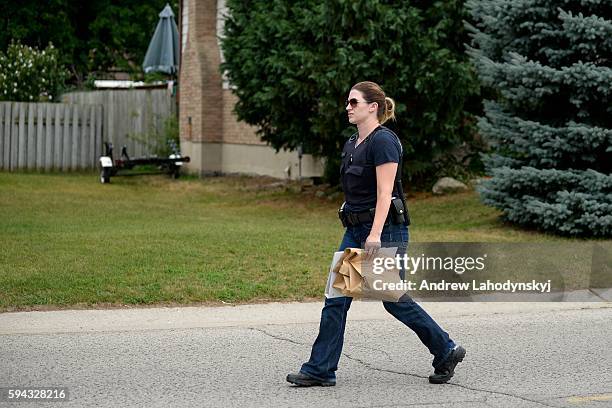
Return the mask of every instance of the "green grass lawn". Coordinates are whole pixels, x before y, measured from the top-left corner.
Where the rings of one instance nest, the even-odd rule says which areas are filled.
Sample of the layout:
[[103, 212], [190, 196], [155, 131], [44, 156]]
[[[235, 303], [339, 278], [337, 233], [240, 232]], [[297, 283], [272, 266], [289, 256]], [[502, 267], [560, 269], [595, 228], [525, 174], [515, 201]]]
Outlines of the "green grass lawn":
[[[0, 174], [0, 311], [31, 308], [104, 306], [130, 304], [261, 301], [273, 299], [296, 300], [322, 296], [331, 256], [340, 242], [343, 232], [336, 215], [337, 203], [305, 193], [256, 189], [261, 178], [229, 177], [172, 180], [164, 176], [116, 177], [110, 185], [102, 185], [95, 174]], [[528, 242], [560, 239], [538, 233], [523, 231], [501, 223], [498, 212], [479, 203], [476, 193], [469, 193], [440, 197], [422, 194], [409, 199], [412, 218], [411, 241], [434, 241]]]

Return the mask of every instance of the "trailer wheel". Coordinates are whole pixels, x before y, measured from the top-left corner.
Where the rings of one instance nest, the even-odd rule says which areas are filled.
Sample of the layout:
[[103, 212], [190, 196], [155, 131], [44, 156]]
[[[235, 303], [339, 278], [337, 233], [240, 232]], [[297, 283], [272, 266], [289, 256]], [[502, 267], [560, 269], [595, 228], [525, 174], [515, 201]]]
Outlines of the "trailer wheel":
[[180, 167], [175, 165], [173, 166], [171, 166], [171, 172], [170, 174], [173, 179], [178, 179], [180, 176]]
[[110, 183], [110, 169], [106, 168], [102, 168], [100, 175], [100, 180], [102, 184], [105, 184]]

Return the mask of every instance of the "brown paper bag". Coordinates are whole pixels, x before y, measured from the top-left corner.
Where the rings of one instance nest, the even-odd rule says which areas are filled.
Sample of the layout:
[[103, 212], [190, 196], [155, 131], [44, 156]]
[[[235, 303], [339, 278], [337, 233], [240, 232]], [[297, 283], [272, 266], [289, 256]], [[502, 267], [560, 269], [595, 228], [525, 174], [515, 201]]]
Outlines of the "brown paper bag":
[[363, 278], [361, 273], [362, 253], [362, 249], [350, 248], [346, 248], [340, 259], [334, 268], [334, 272], [336, 273], [336, 278], [333, 284], [333, 287], [341, 291], [346, 296], [358, 297], [362, 294]]
[[[336, 264], [333, 271], [337, 274], [332, 286], [340, 291], [343, 295], [358, 298], [364, 298], [388, 301], [398, 301], [406, 292], [406, 290], [376, 290], [375, 287], [381, 287], [381, 282], [390, 283], [397, 283], [401, 282], [399, 271], [396, 267], [384, 270], [383, 274], [375, 274], [373, 271], [372, 262], [363, 261], [364, 250], [360, 248], [346, 248], [344, 252]], [[394, 257], [398, 248], [380, 248], [377, 257]]]

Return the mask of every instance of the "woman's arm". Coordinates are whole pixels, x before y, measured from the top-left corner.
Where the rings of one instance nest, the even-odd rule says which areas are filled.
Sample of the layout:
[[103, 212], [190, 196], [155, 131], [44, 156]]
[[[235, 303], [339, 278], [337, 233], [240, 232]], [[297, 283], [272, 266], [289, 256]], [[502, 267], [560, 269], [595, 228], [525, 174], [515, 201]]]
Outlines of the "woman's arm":
[[398, 163], [392, 162], [388, 162], [376, 167], [377, 191], [377, 198], [375, 215], [372, 228], [366, 242], [365, 248], [366, 250], [366, 256], [368, 256], [378, 248], [380, 247], [381, 234], [390, 208], [393, 190]]

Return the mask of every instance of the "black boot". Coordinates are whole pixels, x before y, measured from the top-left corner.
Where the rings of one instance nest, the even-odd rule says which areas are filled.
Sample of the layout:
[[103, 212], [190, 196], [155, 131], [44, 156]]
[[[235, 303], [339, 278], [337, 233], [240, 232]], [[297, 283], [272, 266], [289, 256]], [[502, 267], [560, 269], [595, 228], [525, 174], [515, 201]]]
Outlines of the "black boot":
[[336, 384], [335, 380], [329, 380], [323, 381], [315, 379], [300, 372], [296, 374], [288, 374], [286, 380], [291, 383], [300, 386], [304, 387], [317, 386], [324, 386], [322, 387], [331, 386], [335, 386]]
[[454, 348], [450, 355], [444, 363], [439, 367], [435, 369], [434, 374], [429, 376], [429, 382], [433, 384], [442, 384], [447, 382], [453, 377], [455, 368], [458, 363], [462, 361], [466, 354], [466, 350], [462, 346], [458, 346]]

